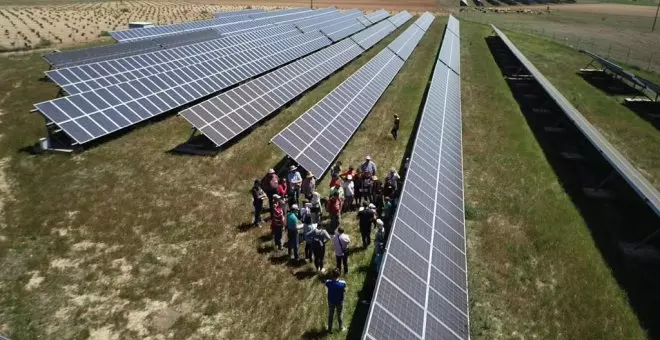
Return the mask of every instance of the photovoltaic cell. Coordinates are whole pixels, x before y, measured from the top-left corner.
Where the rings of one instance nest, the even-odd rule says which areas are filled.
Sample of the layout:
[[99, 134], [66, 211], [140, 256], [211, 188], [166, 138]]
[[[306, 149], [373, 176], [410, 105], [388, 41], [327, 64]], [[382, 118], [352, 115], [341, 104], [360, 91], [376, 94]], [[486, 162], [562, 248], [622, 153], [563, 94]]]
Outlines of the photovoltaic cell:
[[301, 34], [294, 26], [289, 24], [222, 38], [139, 55], [105, 61], [97, 63], [47, 71], [45, 74], [69, 94], [74, 94], [142, 78], [158, 75], [165, 72], [174, 71], [233, 54], [252, 48], [270, 43], [276, 40]]
[[[405, 62], [388, 49], [384, 49], [377, 55], [320, 101], [272, 139], [273, 143], [279, 147], [307, 170], [321, 176], [351, 137], [382, 94], [389, 85]], [[417, 45], [417, 41], [408, 40], [408, 43]]]
[[405, 11], [401, 12], [400, 12], [393, 16], [388, 19], [393, 24], [397, 27], [399, 27], [409, 20], [412, 16], [409, 12]]
[[357, 17], [361, 16], [362, 12], [357, 9], [354, 9], [341, 13], [341, 16], [335, 18], [327, 19], [322, 21], [314, 20], [308, 23], [299, 23], [295, 25], [304, 32], [308, 32], [310, 31], [317, 30], [323, 27], [331, 27], [337, 25], [345, 25], [350, 22], [352, 24], [357, 22]]
[[456, 73], [460, 74], [460, 38], [451, 31], [447, 30], [442, 46], [439, 53], [439, 59], [442, 63], [446, 65]]
[[260, 13], [266, 11], [263, 9], [245, 9], [243, 10], [233, 11], [219, 12], [215, 13], [215, 18], [231, 17], [239, 15], [252, 14]]
[[376, 23], [380, 21], [389, 17], [391, 15], [386, 10], [382, 9], [365, 15], [365, 18], [371, 23]]
[[[268, 45], [261, 46], [225, 57], [186, 68], [177, 73], [169, 71], [156, 76], [152, 76], [41, 103], [35, 105], [39, 111], [73, 138], [77, 143], [82, 144], [206, 96], [301, 57], [331, 44], [331, 41], [319, 32], [311, 32], [272, 42]], [[104, 124], [107, 119], [113, 124]]]
[[[469, 322], [466, 265], [463, 190], [461, 101], [459, 75], [448, 67], [459, 54], [447, 53], [447, 65], [439, 60], [436, 64], [414, 144], [390, 238], [383, 260], [363, 337], [364, 339], [379, 340], [408, 338], [413, 339], [469, 339]], [[446, 33], [441, 49], [453, 44], [454, 33]], [[401, 295], [414, 299], [414, 305], [403, 299]], [[415, 315], [414, 320], [408, 315]]]
[[366, 30], [358, 33], [350, 38], [364, 49], [368, 49], [374, 45], [383, 38], [395, 30], [396, 28], [391, 22], [387, 21], [382, 21], [374, 26], [374, 30]]
[[433, 15], [429, 13], [424, 13], [417, 22], [417, 26], [423, 30], [426, 31], [431, 24], [434, 19]]

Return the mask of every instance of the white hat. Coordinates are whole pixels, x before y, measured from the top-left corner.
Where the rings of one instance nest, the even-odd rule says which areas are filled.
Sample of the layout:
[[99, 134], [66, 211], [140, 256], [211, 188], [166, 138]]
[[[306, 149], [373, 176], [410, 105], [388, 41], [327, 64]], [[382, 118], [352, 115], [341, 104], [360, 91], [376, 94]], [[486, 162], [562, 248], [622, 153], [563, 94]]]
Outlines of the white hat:
[[364, 210], [364, 207], [360, 207], [359, 209], [359, 213], [360, 212]]
[[311, 207], [312, 205], [312, 203], [310, 202], [306, 202], [305, 205], [305, 207]]
[[371, 158], [368, 154], [365, 158], [367, 160], [371, 160]]
[[390, 170], [391, 173], [396, 173], [396, 170], [393, 166]]
[[379, 227], [382, 226], [384, 226], [384, 222], [380, 219], [377, 219], [376, 222]]
[[293, 171], [297, 169], [297, 167], [295, 165], [291, 165], [289, 169], [289, 171]]
[[270, 174], [274, 174], [275, 172], [275, 170], [271, 168], [271, 169], [268, 170], [269, 175]]
[[371, 209], [373, 209], [377, 207], [372, 203], [370, 203], [368, 207]]
[[298, 210], [298, 206], [299, 205], [295, 204], [291, 206], [291, 209], [294, 210]]
[[281, 197], [281, 196], [277, 194], [273, 194], [273, 198], [278, 199], [282, 198]]
[[352, 178], [352, 175], [347, 175], [347, 180], [352, 180], [353, 176]]

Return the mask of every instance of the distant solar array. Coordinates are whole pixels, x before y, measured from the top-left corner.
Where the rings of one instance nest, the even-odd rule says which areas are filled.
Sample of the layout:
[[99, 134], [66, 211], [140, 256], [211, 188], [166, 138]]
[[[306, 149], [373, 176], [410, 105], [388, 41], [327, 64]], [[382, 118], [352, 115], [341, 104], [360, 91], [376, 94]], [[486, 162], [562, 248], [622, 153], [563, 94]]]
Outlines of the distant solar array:
[[[401, 339], [469, 339], [468, 316], [468, 298], [463, 189], [461, 103], [460, 77], [443, 62], [437, 62], [420, 121], [402, 191], [368, 316], [363, 338], [372, 340]], [[455, 35], [446, 32], [441, 48], [453, 48]], [[453, 64], [453, 59], [459, 54], [449, 54], [448, 64]]]
[[[403, 34], [396, 39], [391, 44], [336, 88], [329, 94], [274, 137], [271, 141], [299, 164], [316, 175], [321, 176], [351, 137], [404, 64], [405, 58], [397, 56], [390, 48], [397, 45], [402, 50], [409, 49], [404, 46], [408, 44], [415, 46], [419, 43], [420, 35], [409, 32], [421, 29], [412, 24]], [[401, 45], [400, 40], [406, 41]]]
[[338, 17], [331, 18], [321, 21], [317, 20], [313, 20], [310, 22], [300, 22], [295, 25], [304, 32], [307, 32], [313, 30], [317, 30], [322, 27], [331, 27], [338, 24], [343, 24], [349, 22], [355, 22], [357, 17], [362, 16], [362, 11], [355, 9], [341, 13]]
[[276, 40], [299, 35], [300, 31], [292, 25], [281, 25], [262, 30], [182, 46], [123, 58], [66, 68], [57, 69], [46, 72], [46, 75], [68, 93], [73, 94], [84, 92], [168, 72], [180, 73], [188, 71], [190, 67], [237, 53], [244, 50], [267, 44]]
[[[283, 17], [296, 18], [291, 16], [305, 12], [311, 12], [311, 10], [306, 8], [296, 8], [295, 9], [281, 10], [268, 12], [250, 13], [233, 12], [237, 15], [229, 15], [219, 18], [201, 21], [141, 28], [110, 32], [110, 35], [116, 40], [121, 43], [125, 42], [153, 38], [168, 35], [214, 28], [220, 30], [221, 33], [228, 33], [271, 24], [270, 19]], [[322, 14], [329, 10], [335, 10], [333, 9], [314, 11], [318, 14]]]
[[603, 156], [604, 158], [639, 195], [651, 208], [658, 215], [660, 215], [660, 193], [619, 151], [615, 149], [599, 131], [569, 102], [517, 48], [508, 38], [503, 32], [493, 25], [491, 25], [494, 32], [498, 35], [513, 54], [542, 87], [561, 109], [575, 126]]
[[266, 11], [263, 9], [246, 9], [242, 10], [234, 11], [218, 12], [214, 14], [215, 18], [222, 18], [231, 17], [239, 15], [252, 14], [260, 13]]
[[[365, 51], [354, 41], [359, 37], [342, 41], [277, 70], [267, 74], [209, 100], [185, 110], [180, 114], [217, 146], [221, 146], [259, 121], [336, 71]], [[384, 30], [390, 34], [395, 28], [387, 22], [388, 26], [377, 25], [365, 30], [365, 39], [373, 33]], [[378, 35], [380, 41], [385, 35]]]
[[321, 33], [317, 31], [281, 39], [227, 56], [155, 75], [36, 104], [36, 108], [53, 123], [58, 126], [79, 144], [85, 143], [154, 116], [204, 97], [308, 54], [331, 44], [330, 40]]

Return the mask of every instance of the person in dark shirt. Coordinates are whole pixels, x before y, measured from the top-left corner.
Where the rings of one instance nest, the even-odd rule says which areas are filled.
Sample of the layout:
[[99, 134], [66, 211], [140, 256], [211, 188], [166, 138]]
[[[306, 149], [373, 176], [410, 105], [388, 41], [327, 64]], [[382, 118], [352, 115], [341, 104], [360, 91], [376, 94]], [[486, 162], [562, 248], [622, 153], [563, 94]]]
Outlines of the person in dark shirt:
[[391, 132], [392, 135], [395, 140], [398, 138], [398, 133], [400, 122], [400, 120], [397, 114], [394, 114], [393, 126]]
[[254, 218], [253, 225], [256, 226], [261, 227], [261, 214], [263, 207], [263, 202], [267, 197], [262, 188], [261, 187], [261, 182], [259, 179], [255, 179], [251, 192], [253, 200], [254, 214]]
[[359, 222], [359, 228], [361, 235], [363, 248], [367, 248], [371, 242], [371, 226], [375, 218], [375, 212], [369, 208], [366, 202], [364, 202], [357, 215]]
[[341, 274], [339, 269], [335, 269], [332, 273], [332, 278], [326, 281], [328, 305], [328, 332], [332, 332], [333, 318], [336, 309], [339, 328], [342, 332], [346, 330], [343, 327], [343, 319], [342, 315], [343, 309], [344, 296], [347, 289], [347, 285], [345, 281], [339, 279]]

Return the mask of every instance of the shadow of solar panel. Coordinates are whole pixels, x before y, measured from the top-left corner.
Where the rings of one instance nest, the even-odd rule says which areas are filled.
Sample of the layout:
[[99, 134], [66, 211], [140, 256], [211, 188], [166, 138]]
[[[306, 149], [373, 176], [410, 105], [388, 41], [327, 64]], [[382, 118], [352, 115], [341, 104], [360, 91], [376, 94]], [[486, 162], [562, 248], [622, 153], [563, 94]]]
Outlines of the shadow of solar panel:
[[[172, 71], [163, 73], [164, 80], [159, 83], [157, 77], [153, 76], [104, 88], [53, 100], [35, 105], [40, 112], [59, 126], [79, 144], [84, 143], [120, 129], [122, 126], [109, 130], [103, 128], [99, 131], [94, 125], [82, 126], [77, 120], [85, 118], [85, 122], [93, 115], [100, 112], [111, 121], [126, 120], [134, 123], [175, 108], [191, 101], [195, 100], [296, 59], [329, 45], [332, 42], [319, 32], [315, 32], [292, 37], [216, 60], [189, 67], [178, 75]], [[99, 99], [107, 105], [114, 104], [103, 110], [91, 103]], [[73, 104], [77, 101], [90, 104], [83, 109]], [[66, 119], [61, 122], [62, 112]], [[223, 65], [236, 65], [230, 68]], [[93, 121], [95, 125], [101, 125]]]
[[[292, 25], [283, 25], [262, 30], [255, 32], [251, 32], [169, 49], [157, 51], [146, 54], [110, 60], [92, 64], [88, 64], [62, 69], [47, 71], [46, 75], [66, 91], [71, 94], [83, 92], [129, 81], [159, 75], [166, 72], [176, 72], [182, 69], [203, 63], [212, 61], [256, 47], [266, 45], [275, 41], [302, 34]], [[241, 61], [237, 61], [233, 64], [225, 65], [230, 67]], [[178, 73], [179, 77], [184, 76]]]

